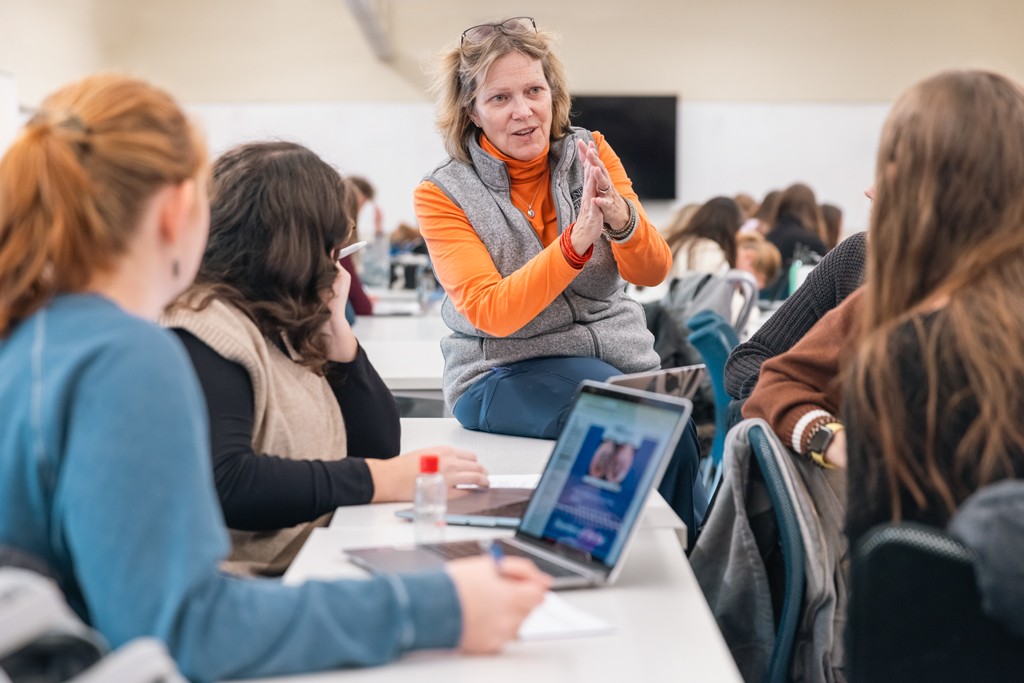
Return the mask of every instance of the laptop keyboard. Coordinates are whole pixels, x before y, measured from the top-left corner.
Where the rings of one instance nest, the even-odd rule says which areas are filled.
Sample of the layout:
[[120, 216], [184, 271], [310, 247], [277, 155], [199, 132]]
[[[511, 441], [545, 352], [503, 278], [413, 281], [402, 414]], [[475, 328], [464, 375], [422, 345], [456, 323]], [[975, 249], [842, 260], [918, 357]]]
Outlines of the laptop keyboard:
[[[422, 547], [443, 557], [447, 560], [451, 560], [480, 555], [484, 552], [478, 541], [458, 541], [434, 544], [427, 544]], [[505, 555], [525, 557], [535, 563], [539, 569], [553, 577], [579, 576], [578, 572], [548, 561], [543, 558], [527, 553], [515, 546], [501, 542], [501, 547]]]
[[488, 509], [486, 512], [488, 516], [498, 517], [521, 518], [527, 506], [527, 501], [520, 501]]

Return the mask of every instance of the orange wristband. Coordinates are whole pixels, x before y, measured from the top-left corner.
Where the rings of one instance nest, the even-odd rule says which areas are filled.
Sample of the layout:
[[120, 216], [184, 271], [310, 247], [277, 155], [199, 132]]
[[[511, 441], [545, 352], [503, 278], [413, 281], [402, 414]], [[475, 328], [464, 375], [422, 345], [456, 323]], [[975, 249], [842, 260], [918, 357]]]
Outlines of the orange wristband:
[[562, 234], [560, 238], [560, 246], [563, 254], [570, 266], [580, 271], [586, 263], [592, 256], [594, 248], [592, 244], [582, 256], [577, 254], [571, 243], [571, 233], [575, 224], [571, 224]]

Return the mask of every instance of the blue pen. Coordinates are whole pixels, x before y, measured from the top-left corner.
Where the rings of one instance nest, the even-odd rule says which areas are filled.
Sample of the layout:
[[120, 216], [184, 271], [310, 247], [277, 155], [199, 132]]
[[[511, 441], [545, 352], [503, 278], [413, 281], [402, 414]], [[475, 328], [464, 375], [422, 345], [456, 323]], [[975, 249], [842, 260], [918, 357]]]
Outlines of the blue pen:
[[489, 551], [500, 571], [500, 566], [505, 555], [499, 543], [492, 541], [489, 546]]

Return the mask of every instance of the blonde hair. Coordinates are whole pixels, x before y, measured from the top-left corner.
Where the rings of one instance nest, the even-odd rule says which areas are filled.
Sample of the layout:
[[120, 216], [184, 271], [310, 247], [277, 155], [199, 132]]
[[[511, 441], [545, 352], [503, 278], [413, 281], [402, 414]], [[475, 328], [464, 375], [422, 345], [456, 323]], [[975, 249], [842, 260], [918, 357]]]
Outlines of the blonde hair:
[[[931, 495], [951, 514], [973, 488], [1014, 473], [1010, 454], [1024, 452], [1024, 348], [1024, 191], [1024, 89], [1004, 76], [980, 71], [950, 71], [925, 80], [900, 97], [887, 120], [878, 153], [860, 348], [852, 365], [849, 403], [880, 450], [895, 520], [901, 519], [901, 492], [906, 492], [921, 507]], [[899, 361], [891, 352], [903, 325], [909, 325], [927, 381], [924, 410], [926, 427], [917, 449], [905, 426], [908, 414]], [[938, 453], [938, 442], [949, 411], [970, 402], [977, 403], [977, 415], [959, 438], [954, 453]], [[962, 367], [968, 385], [949, 406], [939, 400], [944, 368]], [[922, 315], [934, 310], [934, 324], [923, 325]], [[945, 459], [952, 463], [952, 471], [939, 464]]]
[[165, 92], [139, 80], [111, 74], [89, 77], [65, 87], [48, 97], [0, 161], [0, 335], [5, 335], [59, 292], [80, 291], [95, 274], [108, 270], [128, 247], [145, 202], [163, 185], [197, 177], [205, 162], [205, 146], [175, 101]]
[[475, 104], [475, 99], [491, 65], [500, 57], [515, 51], [540, 62], [552, 97], [552, 116], [551, 136], [554, 141], [569, 134], [571, 100], [563, 65], [552, 50], [554, 38], [549, 32], [532, 31], [508, 34], [498, 30], [480, 41], [469, 42], [447, 49], [438, 56], [435, 77], [431, 89], [438, 101], [437, 125], [442, 137], [446, 151], [453, 158], [464, 163], [471, 163], [467, 138], [475, 128], [469, 115]]
[[755, 272], [762, 275], [765, 282], [770, 283], [777, 277], [782, 264], [781, 253], [775, 245], [767, 241], [761, 233], [756, 232], [739, 233], [736, 237], [737, 251], [746, 250], [753, 251], [755, 255], [752, 267]]

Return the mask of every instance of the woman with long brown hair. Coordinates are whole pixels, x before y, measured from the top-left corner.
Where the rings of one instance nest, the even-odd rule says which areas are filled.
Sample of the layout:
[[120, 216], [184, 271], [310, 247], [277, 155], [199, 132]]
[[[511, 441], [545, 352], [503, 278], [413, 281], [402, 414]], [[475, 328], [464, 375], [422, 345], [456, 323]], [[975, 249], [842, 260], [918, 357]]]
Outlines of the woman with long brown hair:
[[765, 237], [780, 250], [783, 261], [783, 267], [788, 268], [793, 259], [800, 253], [811, 252], [823, 257], [828, 251], [825, 242], [825, 230], [824, 221], [815, 194], [809, 186], [797, 182], [789, 187], [779, 196], [772, 228]]
[[1002, 75], [977, 71], [944, 72], [915, 86], [898, 100], [886, 124], [879, 149], [860, 346], [853, 363], [845, 397], [849, 475], [848, 531], [852, 543], [874, 524], [910, 519], [943, 527], [965, 498], [987, 483], [1024, 474], [1024, 149], [1024, 90]]
[[691, 272], [721, 274], [736, 266], [737, 247], [736, 236], [743, 220], [739, 207], [733, 198], [719, 196], [706, 201], [694, 214], [687, 223], [668, 236], [666, 240], [673, 254], [672, 276], [679, 277]]
[[[344, 314], [351, 278], [336, 258], [354, 226], [356, 205], [349, 184], [314, 152], [294, 142], [253, 142], [231, 149], [216, 160], [212, 168], [210, 237], [194, 285], [161, 320], [181, 336], [203, 387], [209, 416], [214, 476], [233, 546], [228, 569], [239, 574], [282, 574], [313, 527], [326, 525], [337, 506], [411, 500], [422, 450], [399, 457], [401, 429], [396, 401], [366, 356]], [[440, 456], [440, 467], [448, 485], [487, 485], [486, 472], [470, 451], [439, 445], [428, 450]]]

